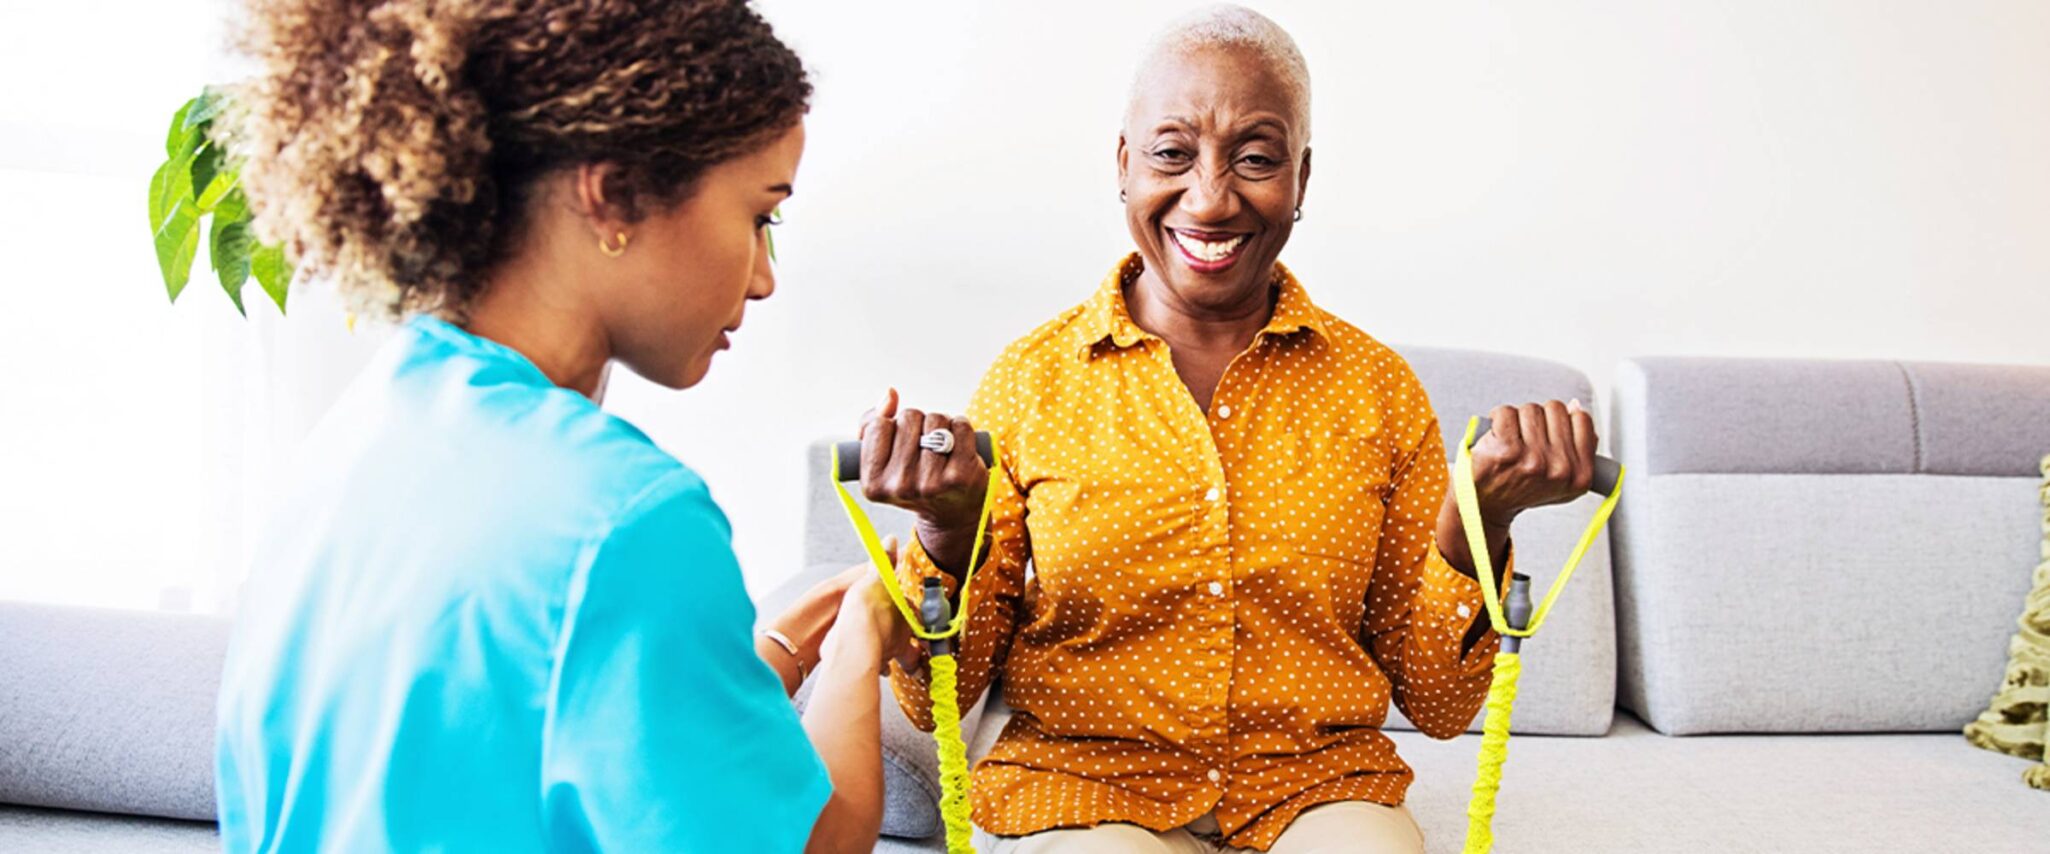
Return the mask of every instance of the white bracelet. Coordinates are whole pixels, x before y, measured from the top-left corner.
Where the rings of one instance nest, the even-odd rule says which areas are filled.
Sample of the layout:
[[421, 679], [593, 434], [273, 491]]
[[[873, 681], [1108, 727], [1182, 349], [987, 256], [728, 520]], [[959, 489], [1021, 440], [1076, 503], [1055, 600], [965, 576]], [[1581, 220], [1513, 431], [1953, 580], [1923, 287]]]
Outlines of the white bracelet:
[[802, 656], [796, 644], [784, 634], [774, 629], [764, 629], [760, 631], [760, 635], [767, 638], [785, 650], [793, 659], [796, 665], [799, 685], [803, 683], [806, 675]]

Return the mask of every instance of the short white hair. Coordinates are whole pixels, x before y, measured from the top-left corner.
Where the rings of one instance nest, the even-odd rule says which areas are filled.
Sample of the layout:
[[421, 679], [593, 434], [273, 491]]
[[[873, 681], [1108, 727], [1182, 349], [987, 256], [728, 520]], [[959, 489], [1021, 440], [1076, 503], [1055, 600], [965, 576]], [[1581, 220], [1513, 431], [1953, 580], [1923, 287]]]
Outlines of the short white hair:
[[1258, 12], [1236, 4], [1218, 4], [1197, 9], [1175, 20], [1156, 34], [1142, 54], [1128, 97], [1127, 115], [1139, 96], [1150, 68], [1161, 59], [1212, 47], [1233, 47], [1253, 50], [1278, 75], [1291, 94], [1304, 140], [1308, 138], [1310, 119], [1310, 78], [1306, 62], [1292, 37], [1280, 25]]

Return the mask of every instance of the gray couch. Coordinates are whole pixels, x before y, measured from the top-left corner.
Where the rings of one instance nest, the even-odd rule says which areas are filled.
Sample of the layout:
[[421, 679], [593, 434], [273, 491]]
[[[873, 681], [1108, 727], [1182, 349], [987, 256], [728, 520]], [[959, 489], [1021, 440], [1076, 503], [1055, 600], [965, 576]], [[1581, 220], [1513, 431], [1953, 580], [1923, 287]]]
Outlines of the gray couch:
[[[1542, 635], [1529, 645], [1496, 829], [1501, 852], [1775, 851], [2050, 852], [2050, 795], [2021, 785], [2022, 761], [1970, 748], [1957, 733], [1993, 693], [2040, 540], [2035, 461], [2050, 450], [2050, 368], [1640, 358], [1620, 366], [1608, 439], [1630, 470], [1611, 542], [1590, 554]], [[0, 851], [212, 851], [210, 732], [226, 624], [214, 618], [0, 604], [0, 805]], [[1594, 396], [1579, 371], [1534, 359], [1408, 347], [1452, 440], [1466, 418], [1502, 401]], [[889, 709], [885, 742], [891, 801], [881, 851], [939, 851], [930, 740]], [[1398, 731], [1402, 754], [1419, 772], [1410, 802], [1435, 851], [1458, 851], [1477, 737], [1440, 742]], [[762, 601], [763, 613], [859, 557], [836, 503], [815, 476], [805, 539], [809, 569]], [[1519, 521], [1520, 566], [1544, 586], [1593, 507], [1591, 498]], [[967, 715], [973, 753], [986, 750], [1010, 712], [997, 700]], [[887, 509], [874, 514], [881, 528], [903, 530], [905, 520]]]

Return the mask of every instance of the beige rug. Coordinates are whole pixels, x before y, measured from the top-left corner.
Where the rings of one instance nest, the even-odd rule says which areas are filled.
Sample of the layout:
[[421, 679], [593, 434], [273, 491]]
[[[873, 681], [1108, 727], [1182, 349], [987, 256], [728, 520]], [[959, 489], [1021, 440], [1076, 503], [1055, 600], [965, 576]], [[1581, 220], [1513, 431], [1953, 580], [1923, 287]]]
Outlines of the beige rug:
[[2046, 757], [2045, 745], [2050, 733], [2050, 663], [2050, 456], [2046, 456], [2040, 466], [2046, 480], [2042, 488], [2044, 541], [2042, 551], [2043, 562], [2034, 570], [2032, 588], [2027, 597], [2018, 628], [2010, 643], [2010, 658], [2001, 687], [1987, 710], [1963, 730], [1970, 743], [1991, 750], [2038, 761], [2024, 773], [2024, 780], [2034, 788], [2050, 790], [2050, 757]]

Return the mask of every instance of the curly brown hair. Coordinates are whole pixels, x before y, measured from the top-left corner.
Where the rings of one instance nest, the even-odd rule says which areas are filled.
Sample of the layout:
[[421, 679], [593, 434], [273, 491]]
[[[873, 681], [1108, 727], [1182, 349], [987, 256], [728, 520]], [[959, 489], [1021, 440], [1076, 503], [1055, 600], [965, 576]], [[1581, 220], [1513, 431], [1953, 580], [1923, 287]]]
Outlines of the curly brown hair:
[[680, 204], [706, 168], [766, 145], [802, 119], [812, 91], [801, 62], [745, 0], [249, 0], [247, 23], [236, 41], [259, 66], [254, 78], [235, 89], [226, 132], [243, 165], [241, 175], [262, 239], [283, 242], [302, 272], [332, 280], [359, 309], [390, 317], [421, 310], [459, 317], [518, 234], [538, 180], [553, 170], [601, 161], [618, 166], [605, 190], [631, 220], [653, 207]]

